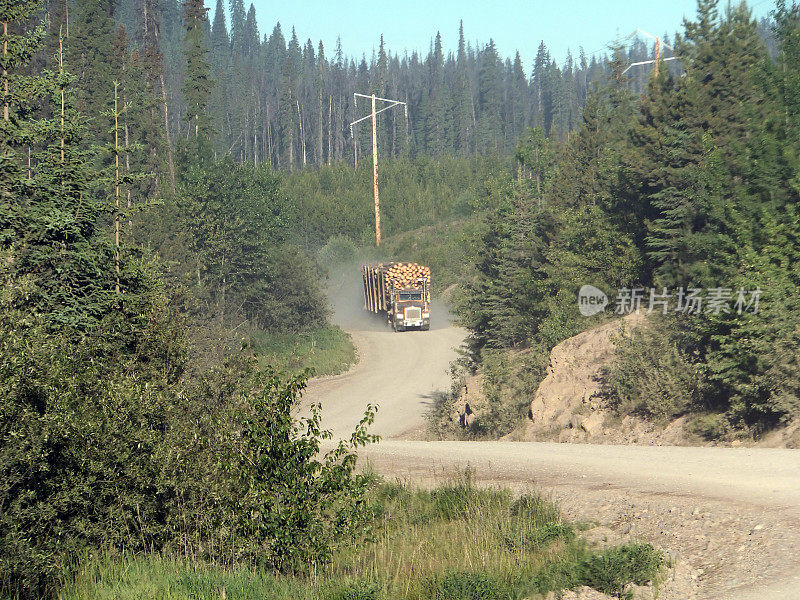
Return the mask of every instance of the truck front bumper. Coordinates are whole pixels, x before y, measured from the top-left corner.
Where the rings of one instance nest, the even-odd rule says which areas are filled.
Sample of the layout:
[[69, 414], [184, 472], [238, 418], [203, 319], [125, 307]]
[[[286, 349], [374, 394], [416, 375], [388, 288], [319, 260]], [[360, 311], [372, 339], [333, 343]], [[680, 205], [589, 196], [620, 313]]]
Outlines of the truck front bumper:
[[408, 320], [399, 320], [398, 324], [404, 327], [422, 327], [429, 326], [430, 322], [430, 318], [422, 318], [424, 319]]

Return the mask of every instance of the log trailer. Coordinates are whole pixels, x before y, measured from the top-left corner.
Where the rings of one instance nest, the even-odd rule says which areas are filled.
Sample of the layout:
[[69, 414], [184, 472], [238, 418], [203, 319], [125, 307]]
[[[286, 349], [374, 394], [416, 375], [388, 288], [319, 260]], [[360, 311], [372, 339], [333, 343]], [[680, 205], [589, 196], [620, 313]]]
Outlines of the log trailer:
[[392, 263], [365, 264], [362, 268], [364, 299], [364, 308], [375, 313], [385, 313], [389, 325], [398, 332], [413, 328], [424, 330], [430, 330], [430, 268], [414, 263]]

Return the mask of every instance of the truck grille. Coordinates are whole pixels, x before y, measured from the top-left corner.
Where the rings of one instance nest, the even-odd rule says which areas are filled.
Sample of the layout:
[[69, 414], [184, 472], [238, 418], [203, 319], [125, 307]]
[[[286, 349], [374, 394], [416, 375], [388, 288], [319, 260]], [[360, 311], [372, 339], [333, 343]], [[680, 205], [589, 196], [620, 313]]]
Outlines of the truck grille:
[[409, 307], [405, 309], [405, 320], [421, 320], [421, 307]]

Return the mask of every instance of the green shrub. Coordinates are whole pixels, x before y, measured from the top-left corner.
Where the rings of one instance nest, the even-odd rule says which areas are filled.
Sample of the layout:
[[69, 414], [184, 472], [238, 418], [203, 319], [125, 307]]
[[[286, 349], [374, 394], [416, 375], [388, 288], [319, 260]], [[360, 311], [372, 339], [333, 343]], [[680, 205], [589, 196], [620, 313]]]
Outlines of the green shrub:
[[608, 549], [602, 553], [588, 558], [579, 567], [579, 575], [582, 583], [604, 593], [620, 596], [624, 595], [626, 586], [631, 583], [638, 585], [643, 585], [655, 579], [664, 560], [662, 553], [658, 551], [648, 544], [628, 544], [623, 546]]
[[425, 592], [423, 596], [425, 600], [508, 600], [513, 597], [511, 587], [506, 583], [486, 573], [472, 572], [451, 572], [430, 577], [424, 586]]
[[498, 437], [508, 433], [516, 427], [525, 419], [530, 401], [539, 385], [544, 378], [549, 360], [549, 352], [540, 346], [519, 352], [504, 350], [486, 349], [481, 352], [480, 357], [483, 380], [482, 390], [487, 402], [487, 410], [474, 420], [475, 428], [482, 428], [488, 437]]
[[578, 575], [578, 569], [579, 561], [583, 559], [583, 554], [575, 551], [564, 555], [557, 556], [554, 560], [547, 561], [533, 576], [529, 581], [523, 582], [522, 589], [544, 595], [551, 591], [559, 591], [576, 587], [581, 585]]
[[169, 550], [220, 563], [249, 562], [286, 570], [301, 570], [330, 556], [331, 546], [357, 532], [366, 505], [360, 500], [369, 478], [354, 474], [356, 447], [371, 440], [364, 429], [375, 413], [370, 409], [352, 439], [319, 458], [319, 410], [298, 424], [291, 415], [306, 377], [283, 378], [275, 374], [255, 375], [240, 357], [214, 371], [183, 381], [180, 346], [180, 328], [154, 308], [138, 336], [137, 352], [122, 352], [113, 322], [75, 341], [51, 333], [33, 316], [9, 309], [0, 296], [0, 346], [0, 576], [0, 595], [39, 598], [56, 596], [64, 568], [81, 552], [92, 549]]
[[547, 548], [551, 544], [556, 541], [561, 541], [568, 542], [575, 539], [575, 533], [573, 528], [569, 525], [558, 523], [549, 523], [542, 526], [520, 531], [516, 529], [513, 534], [507, 534], [503, 536], [503, 542], [508, 549], [514, 551], [537, 552]]
[[372, 581], [339, 581], [341, 582], [330, 583], [324, 586], [320, 594], [320, 600], [380, 600], [382, 597], [381, 585], [376, 582]]
[[248, 405], [235, 415], [237, 433], [227, 471], [233, 482], [232, 492], [226, 500], [222, 515], [233, 527], [237, 541], [236, 557], [263, 567], [288, 572], [304, 571], [309, 565], [328, 561], [336, 541], [359, 532], [370, 509], [362, 498], [372, 478], [367, 474], [355, 475], [356, 458], [355, 449], [378, 438], [367, 433], [367, 427], [374, 421], [375, 409], [370, 405], [349, 441], [342, 441], [332, 450], [320, 456], [320, 405], [312, 405], [311, 416], [297, 421], [292, 414], [305, 383], [305, 376], [291, 377], [287, 382], [280, 374], [268, 373], [258, 379], [256, 388], [246, 396]]
[[612, 407], [620, 414], [636, 414], [653, 419], [662, 419], [676, 417], [694, 408], [700, 403], [703, 381], [698, 367], [690, 361], [680, 348], [676, 332], [668, 322], [656, 321], [617, 338], [614, 359], [603, 375], [603, 393]]
[[687, 432], [697, 435], [707, 440], [716, 440], [721, 438], [730, 431], [731, 426], [728, 418], [725, 414], [715, 413], [704, 413], [693, 416], [686, 424], [685, 428]]
[[335, 235], [329, 239], [325, 245], [317, 251], [317, 258], [320, 264], [329, 268], [339, 265], [352, 263], [358, 259], [359, 255], [359, 248], [352, 239], [344, 235]]

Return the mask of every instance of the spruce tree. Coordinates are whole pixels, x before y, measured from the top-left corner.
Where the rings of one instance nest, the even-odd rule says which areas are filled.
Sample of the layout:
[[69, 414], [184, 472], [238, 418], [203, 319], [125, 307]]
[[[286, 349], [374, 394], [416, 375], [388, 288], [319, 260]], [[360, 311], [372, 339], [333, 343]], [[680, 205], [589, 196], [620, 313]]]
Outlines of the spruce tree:
[[227, 127], [230, 121], [229, 108], [235, 99], [230, 90], [231, 58], [231, 42], [228, 34], [225, 17], [225, 10], [223, 0], [217, 0], [211, 33], [210, 54], [210, 61], [212, 65], [212, 75], [216, 83], [213, 88], [209, 102], [209, 110], [212, 120], [214, 130], [218, 133], [215, 140], [215, 152], [219, 155], [227, 149], [230, 132]]
[[[16, 309], [35, 311], [49, 327], [74, 334], [95, 329], [105, 319], [124, 319], [142, 291], [135, 265], [120, 264], [121, 283], [129, 293], [121, 305], [115, 291], [116, 276], [113, 249], [100, 225], [102, 215], [110, 211], [105, 174], [97, 169], [99, 161], [89, 141], [84, 119], [78, 110], [74, 89], [76, 78], [67, 71], [62, 51], [57, 56], [58, 71], [17, 78], [39, 44], [41, 29], [33, 26], [28, 34], [10, 36], [4, 67], [8, 74], [2, 83], [9, 83], [9, 120], [2, 120], [2, 144], [0, 156], [0, 243], [10, 266], [7, 280], [13, 285], [28, 285], [26, 293], [18, 297]], [[31, 27], [39, 2], [0, 4], [0, 20]], [[95, 120], [96, 127], [103, 120], [106, 133], [113, 128], [108, 113], [101, 113]], [[95, 89], [96, 95], [113, 97], [113, 87], [107, 90]], [[41, 118], [42, 113], [53, 118]]]
[[750, 153], [747, 148], [750, 123], [763, 120], [752, 73], [764, 56], [764, 49], [757, 37], [755, 24], [744, 7], [734, 9], [720, 20], [716, 1], [700, 0], [696, 21], [686, 21], [686, 36], [677, 45], [678, 53], [685, 57], [686, 77], [675, 78], [664, 68], [651, 83], [648, 96], [642, 104], [642, 118], [634, 136], [635, 144], [644, 151], [644, 156], [634, 162], [640, 167], [639, 178], [644, 184], [643, 191], [656, 212], [650, 228], [649, 243], [664, 285], [719, 285], [737, 271], [737, 240], [751, 238], [744, 216], [754, 210], [753, 206], [735, 193], [733, 187], [746, 174]]
[[494, 41], [490, 41], [482, 51], [480, 57], [480, 68], [478, 82], [478, 106], [479, 110], [477, 138], [477, 149], [478, 153], [498, 152], [502, 144], [502, 127], [501, 116], [502, 102], [501, 98], [502, 88], [501, 65]]
[[296, 104], [297, 100], [296, 93], [297, 75], [291, 55], [286, 54], [281, 76], [281, 83], [279, 101], [279, 121], [278, 121], [280, 137], [279, 162], [280, 166], [290, 172], [294, 169], [297, 158], [296, 146], [299, 127]]
[[[97, 143], [104, 143], [107, 131], [106, 122], [99, 116], [112, 110], [113, 103], [107, 91], [112, 89], [113, 83], [121, 68], [114, 46], [116, 35], [112, 3], [107, 0], [84, 0], [77, 4], [77, 10], [69, 39], [64, 39], [65, 57], [65, 64], [76, 75], [75, 90], [78, 110], [87, 119], [90, 133]], [[99, 89], [106, 93], [98, 93]]]
[[456, 61], [456, 77], [454, 95], [454, 142], [456, 152], [462, 155], [470, 155], [472, 149], [474, 126], [474, 111], [467, 54], [466, 49], [462, 20], [459, 27], [459, 37]]
[[186, 72], [182, 89], [186, 106], [185, 120], [188, 124], [191, 137], [194, 141], [196, 155], [200, 157], [207, 153], [207, 147], [213, 132], [207, 110], [209, 99], [215, 84], [211, 76], [211, 65], [209, 61], [209, 51], [206, 44], [207, 9], [203, 6], [203, 0], [184, 0], [183, 4], [185, 32], [184, 39], [184, 54], [186, 61]]
[[424, 151], [437, 157], [445, 154], [452, 146], [449, 136], [450, 132], [450, 118], [451, 114], [449, 94], [447, 92], [444, 81], [444, 61], [441, 36], [438, 32], [432, 50], [426, 61], [428, 69], [427, 92], [422, 104], [422, 111], [424, 139]]

